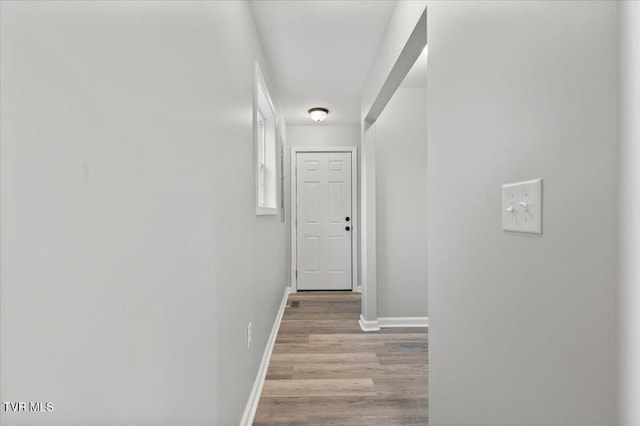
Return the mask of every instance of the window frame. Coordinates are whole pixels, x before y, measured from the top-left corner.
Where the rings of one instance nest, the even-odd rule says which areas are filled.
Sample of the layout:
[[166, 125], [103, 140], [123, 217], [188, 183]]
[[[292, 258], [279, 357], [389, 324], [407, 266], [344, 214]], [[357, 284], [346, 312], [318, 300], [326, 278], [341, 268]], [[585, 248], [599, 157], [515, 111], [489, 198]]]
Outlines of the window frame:
[[279, 175], [277, 150], [278, 130], [278, 121], [274, 106], [264, 78], [257, 61], [255, 67], [255, 89], [253, 111], [254, 121], [255, 160], [254, 164], [255, 184], [255, 215], [275, 215], [279, 214], [278, 206], [281, 195], [277, 184]]
[[265, 159], [266, 155], [266, 132], [264, 118], [258, 109], [256, 112], [257, 118], [258, 134], [257, 132], [258, 143], [257, 141], [258, 157], [257, 165], [258, 183], [257, 189], [258, 193], [258, 207], [263, 207], [265, 203], [264, 202], [265, 193], [266, 161]]

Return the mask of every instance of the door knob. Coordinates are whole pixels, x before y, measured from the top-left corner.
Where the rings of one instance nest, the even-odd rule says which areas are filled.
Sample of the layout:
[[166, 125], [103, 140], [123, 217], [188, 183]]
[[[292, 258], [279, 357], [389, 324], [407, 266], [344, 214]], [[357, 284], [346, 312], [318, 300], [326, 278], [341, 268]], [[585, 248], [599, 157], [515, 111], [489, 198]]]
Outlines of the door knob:
[[350, 221], [350, 217], [347, 216], [345, 219], [347, 222]]
[[351, 228], [348, 226], [347, 225], [345, 229], [347, 230], [345, 231], [350, 231]]

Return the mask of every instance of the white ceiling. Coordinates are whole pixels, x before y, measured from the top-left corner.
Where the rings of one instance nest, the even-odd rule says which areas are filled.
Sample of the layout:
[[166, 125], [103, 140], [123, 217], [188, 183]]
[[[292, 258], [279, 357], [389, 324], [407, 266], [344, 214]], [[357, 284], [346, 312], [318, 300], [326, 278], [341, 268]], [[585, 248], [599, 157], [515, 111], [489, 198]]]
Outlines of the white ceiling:
[[313, 124], [306, 111], [313, 107], [324, 107], [330, 110], [329, 116], [321, 125], [360, 124], [360, 100], [366, 78], [373, 63], [395, 5], [396, 0], [270, 0], [255, 0], [250, 2], [258, 30], [287, 124]]

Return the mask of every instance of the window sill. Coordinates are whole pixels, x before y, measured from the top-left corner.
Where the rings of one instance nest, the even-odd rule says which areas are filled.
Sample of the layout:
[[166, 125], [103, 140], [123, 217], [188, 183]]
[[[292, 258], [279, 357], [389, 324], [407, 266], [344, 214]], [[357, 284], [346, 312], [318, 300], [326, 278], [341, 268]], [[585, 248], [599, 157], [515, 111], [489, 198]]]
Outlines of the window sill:
[[256, 207], [256, 215], [278, 215], [279, 212], [277, 208], [267, 207]]

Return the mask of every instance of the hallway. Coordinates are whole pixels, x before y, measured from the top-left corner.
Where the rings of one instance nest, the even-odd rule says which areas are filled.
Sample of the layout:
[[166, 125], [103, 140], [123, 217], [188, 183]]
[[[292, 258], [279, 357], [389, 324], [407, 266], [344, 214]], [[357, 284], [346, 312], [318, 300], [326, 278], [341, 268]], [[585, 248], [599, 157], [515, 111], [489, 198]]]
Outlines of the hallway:
[[348, 292], [305, 292], [290, 294], [284, 316], [278, 334], [254, 422], [255, 426], [300, 424], [371, 425], [427, 425], [427, 328], [388, 328], [376, 333], [363, 333], [358, 324], [360, 309], [360, 294]]
[[0, 425], [5, 426], [92, 425], [96, 426], [407, 425], [466, 426], [640, 426], [640, 31], [640, 0], [445, 1], [425, 0], [32, 0], [0, 0]]

